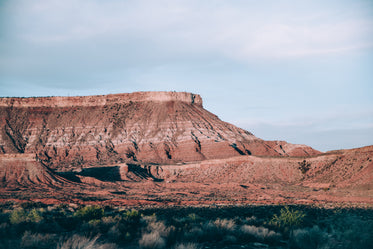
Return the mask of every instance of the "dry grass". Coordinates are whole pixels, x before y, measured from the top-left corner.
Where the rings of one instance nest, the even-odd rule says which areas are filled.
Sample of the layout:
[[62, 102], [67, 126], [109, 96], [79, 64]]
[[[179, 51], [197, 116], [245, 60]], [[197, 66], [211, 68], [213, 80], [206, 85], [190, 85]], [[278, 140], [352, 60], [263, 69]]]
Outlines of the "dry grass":
[[221, 219], [219, 218], [215, 220], [214, 223], [217, 228], [218, 229], [223, 230], [227, 232], [232, 232], [236, 229], [236, 225], [234, 220], [230, 219]]
[[261, 241], [273, 241], [278, 240], [282, 237], [281, 236], [280, 234], [276, 232], [264, 227], [258, 227], [250, 225], [243, 225], [242, 227], [241, 225], [240, 231], [245, 235], [249, 235]]
[[55, 244], [56, 235], [48, 234], [34, 233], [30, 231], [26, 231], [22, 237], [21, 242], [21, 247], [24, 248], [51, 248], [53, 244]]
[[117, 249], [118, 247], [114, 244], [108, 243], [104, 243], [102, 244], [98, 242], [97, 241], [99, 237], [97, 236], [93, 238], [89, 238], [84, 236], [74, 235], [73, 236], [64, 241], [59, 243], [57, 247], [57, 249]]
[[161, 249], [166, 247], [166, 240], [161, 236], [159, 232], [155, 231], [152, 232], [143, 234], [140, 240], [139, 241], [139, 245], [141, 248], [150, 249]]

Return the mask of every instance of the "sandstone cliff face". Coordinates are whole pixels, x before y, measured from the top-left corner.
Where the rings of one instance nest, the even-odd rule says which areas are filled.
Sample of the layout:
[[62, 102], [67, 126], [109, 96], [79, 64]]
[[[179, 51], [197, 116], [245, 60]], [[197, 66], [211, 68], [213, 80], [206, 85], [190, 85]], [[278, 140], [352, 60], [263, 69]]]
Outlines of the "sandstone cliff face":
[[321, 153], [307, 146], [301, 145], [294, 145], [281, 141], [265, 141], [257, 138], [249, 132], [222, 121], [215, 115], [204, 109], [200, 95], [182, 92], [136, 92], [138, 93], [80, 97], [50, 97], [28, 98], [0, 98], [0, 154], [25, 153], [34, 153], [42, 163], [54, 169], [65, 170], [78, 167], [135, 161], [164, 164], [180, 162], [200, 161], [206, 159], [215, 159], [241, 155], [284, 156], [306, 156], [315, 155]]

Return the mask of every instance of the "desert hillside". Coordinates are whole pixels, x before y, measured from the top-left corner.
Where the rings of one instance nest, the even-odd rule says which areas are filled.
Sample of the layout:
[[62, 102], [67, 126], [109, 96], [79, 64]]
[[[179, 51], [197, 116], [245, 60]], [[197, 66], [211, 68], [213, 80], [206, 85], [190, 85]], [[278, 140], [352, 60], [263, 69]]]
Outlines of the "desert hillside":
[[71, 202], [84, 203], [103, 203], [125, 205], [147, 205], [233, 203], [304, 203], [308, 204], [327, 203], [350, 203], [373, 205], [373, 146], [321, 153], [308, 146], [290, 144], [283, 141], [265, 141], [244, 130], [222, 121], [215, 115], [204, 109], [201, 96], [190, 93], [162, 92], [138, 92], [140, 93], [79, 97], [1, 98], [0, 103], [0, 200], [35, 200], [51, 203]]
[[205, 160], [198, 162], [161, 165], [135, 162], [131, 163], [121, 163], [84, 168], [76, 168], [66, 172], [60, 172], [51, 170], [35, 159], [34, 155], [26, 154], [0, 155], [0, 178], [2, 182], [0, 186], [0, 201], [15, 200], [41, 201], [47, 203], [101, 203], [113, 205], [173, 205], [177, 204], [194, 205], [218, 203], [223, 204], [277, 204], [281, 203], [306, 204], [320, 204], [337, 203], [345, 205], [373, 205], [373, 145], [363, 148], [334, 152], [306, 158], [290, 157], [278, 157], [238, 156], [222, 159]]
[[45, 165], [53, 169], [66, 170], [73, 168], [108, 164], [113, 163], [136, 162], [166, 164], [181, 162], [188, 162], [224, 158], [241, 155], [278, 156], [313, 156], [321, 153], [305, 145], [295, 145], [280, 141], [265, 141], [256, 137], [249, 132], [222, 121], [215, 115], [204, 109], [202, 103], [202, 98], [196, 94], [181, 92], [135, 92], [137, 93], [79, 97], [46, 97], [24, 98], [0, 98], [0, 153], [4, 154], [21, 153], [33, 153]]

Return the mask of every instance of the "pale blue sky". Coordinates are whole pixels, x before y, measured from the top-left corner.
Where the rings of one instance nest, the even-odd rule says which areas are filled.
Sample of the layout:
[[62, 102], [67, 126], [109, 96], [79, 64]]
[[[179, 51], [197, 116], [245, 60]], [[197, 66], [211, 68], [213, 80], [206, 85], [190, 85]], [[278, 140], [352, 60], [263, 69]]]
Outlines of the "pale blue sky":
[[0, 0], [0, 96], [90, 95], [139, 91], [187, 91], [200, 94], [203, 98], [205, 108], [218, 115], [221, 119], [253, 132], [258, 137], [270, 140], [285, 140], [292, 143], [306, 144], [323, 151], [373, 145], [373, 0], [331, 0], [295, 1], [269, 0], [265, 1], [249, 0], [159, 0], [114, 0], [110, 1], [88, 0]]

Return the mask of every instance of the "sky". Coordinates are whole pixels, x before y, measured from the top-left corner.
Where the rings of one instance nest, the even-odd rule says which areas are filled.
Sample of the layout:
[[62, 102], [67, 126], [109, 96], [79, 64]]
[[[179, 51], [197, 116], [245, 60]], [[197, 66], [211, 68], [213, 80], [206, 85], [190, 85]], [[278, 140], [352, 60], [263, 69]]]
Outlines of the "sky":
[[257, 137], [268, 140], [284, 140], [291, 143], [306, 144], [322, 151], [360, 147], [373, 144], [373, 0], [262, 0], [106, 0], [0, 0], [0, 96], [8, 97], [97, 95], [139, 91], [185, 91], [200, 94], [204, 102], [204, 107], [224, 120], [254, 133]]

